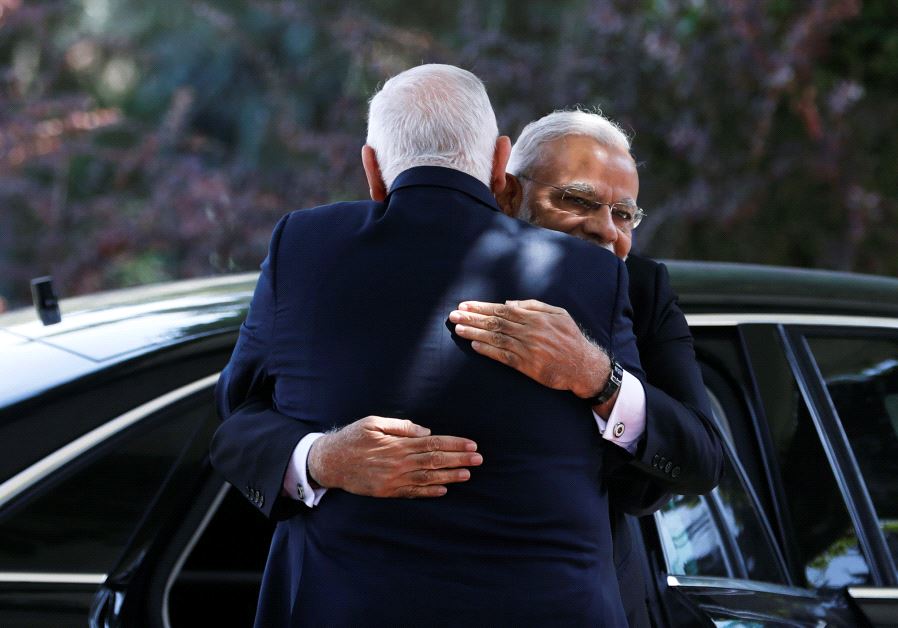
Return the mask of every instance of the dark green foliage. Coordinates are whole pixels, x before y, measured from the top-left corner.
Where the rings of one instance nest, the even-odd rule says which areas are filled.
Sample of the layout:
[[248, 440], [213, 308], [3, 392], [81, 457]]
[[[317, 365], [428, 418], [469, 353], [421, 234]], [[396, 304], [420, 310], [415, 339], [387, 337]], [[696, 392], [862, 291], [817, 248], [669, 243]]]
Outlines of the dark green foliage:
[[571, 105], [597, 106], [634, 133], [634, 153], [642, 166], [640, 203], [650, 214], [638, 233], [637, 248], [656, 256], [772, 263], [898, 274], [898, 178], [894, 172], [898, 157], [898, 5], [891, 1], [597, 0], [355, 2], [136, 0], [0, 1], [0, 294], [16, 305], [28, 300], [28, 278], [53, 272], [63, 295], [150, 281], [257, 268], [277, 216], [289, 210], [368, 194], [358, 155], [364, 141], [366, 101], [383, 79], [420, 62], [447, 62], [469, 68], [485, 80], [503, 130], [514, 136], [527, 122], [554, 109]]

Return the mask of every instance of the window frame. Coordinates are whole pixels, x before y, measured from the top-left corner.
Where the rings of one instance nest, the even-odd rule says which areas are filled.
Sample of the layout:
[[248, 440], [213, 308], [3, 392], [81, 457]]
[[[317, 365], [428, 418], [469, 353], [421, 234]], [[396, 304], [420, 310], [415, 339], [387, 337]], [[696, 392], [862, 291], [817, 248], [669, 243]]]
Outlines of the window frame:
[[[107, 452], [111, 445], [135, 429], [139, 428], [174, 406], [201, 395], [209, 395], [220, 374], [215, 372], [150, 399], [107, 421], [54, 451], [0, 484], [0, 509], [4, 516], [15, 516], [20, 505], [30, 500], [33, 494], [61, 481], [86, 463]], [[0, 582], [18, 585], [40, 583], [72, 585], [99, 585], [106, 581], [108, 573], [90, 572], [71, 572], [63, 573], [40, 571], [0, 571]]]
[[860, 546], [870, 567], [874, 587], [898, 587], [898, 569], [880, 526], [877, 513], [856, 457], [811, 348], [807, 337], [856, 338], [860, 339], [883, 338], [898, 340], [898, 320], [894, 327], [876, 327], [825, 325], [796, 325], [781, 329], [785, 344], [792, 352], [793, 369], [807, 403], [813, 406], [812, 416], [856, 530]]
[[785, 507], [785, 496], [779, 484], [779, 469], [772, 451], [772, 441], [766, 421], [762, 390], [757, 381], [751, 357], [760, 346], [753, 346], [750, 336], [753, 329], [773, 330], [779, 340], [779, 347], [762, 346], [763, 351], [781, 351], [808, 411], [857, 536], [859, 548], [868, 564], [872, 583], [868, 587], [898, 587], [898, 570], [889, 551], [865, 482], [806, 338], [810, 336], [831, 335], [841, 337], [895, 337], [898, 333], [898, 318], [839, 314], [785, 313], [765, 313], [698, 313], [685, 315], [694, 336], [701, 328], [720, 327], [736, 329], [742, 340], [741, 354], [746, 364], [745, 382], [739, 383], [750, 387], [746, 400], [750, 420], [754, 422], [763, 470], [766, 475], [772, 510], [763, 511], [775, 534], [787, 562], [789, 576], [793, 575], [795, 561], [789, 550], [788, 513]]
[[[795, 585], [786, 557], [782, 550], [780, 537], [776, 532], [757, 488], [751, 480], [735, 446], [727, 437], [721, 437], [724, 453], [755, 514], [779, 572], [782, 582], [769, 582], [753, 579], [748, 575], [744, 556], [739, 548], [739, 544], [726, 520], [717, 488], [704, 498], [711, 517], [722, 540], [723, 560], [733, 572], [741, 574], [727, 577], [699, 575], [691, 576], [670, 574], [671, 561], [662, 538], [661, 514], [657, 512], [652, 516], [654, 531], [657, 535], [668, 586], [681, 588], [698, 587], [738, 588], [750, 591], [784, 592], [789, 591], [791, 596], [806, 597], [814, 594], [811, 590]], [[738, 405], [739, 420], [745, 423], [747, 428], [753, 428], [758, 421], [752, 393], [722, 365], [717, 363], [713, 356], [704, 356], [697, 350], [698, 358], [704, 373], [707, 369], [715, 374], [715, 381], [710, 386], [705, 382], [706, 388], [724, 411], [730, 410], [722, 397], [720, 387], [726, 387], [726, 396]], [[705, 327], [729, 327], [738, 333], [739, 325], [729, 323], [708, 325], [696, 324], [690, 321], [690, 328], [694, 337]], [[738, 334], [734, 338], [735, 350], [744, 359], [745, 350]], [[718, 417], [713, 417], [721, 432], [729, 432], [733, 426], [720, 427]], [[761, 460], [761, 467], [767, 472], [766, 460]], [[732, 423], [732, 417], [726, 416], [727, 423]], [[747, 373], [752, 373], [749, 365]]]
[[[722, 542], [722, 557], [729, 570], [738, 575], [722, 576], [699, 575], [693, 576], [670, 574], [671, 560], [667, 552], [667, 546], [662, 539], [662, 514], [656, 511], [653, 516], [655, 528], [659, 538], [666, 575], [670, 584], [672, 577], [679, 586], [691, 582], [695, 583], [716, 580], [727, 583], [720, 586], [730, 587], [737, 582], [753, 583], [745, 587], [750, 590], [769, 585], [774, 588], [781, 587], [805, 590], [795, 586], [781, 550], [778, 536], [775, 534], [757, 491], [751, 482], [733, 443], [726, 438], [721, 438], [724, 453], [756, 516], [782, 581], [777, 583], [755, 580], [748, 575], [745, 558], [740, 549], [739, 544], [726, 520], [723, 503], [717, 488], [702, 498], [716, 527]], [[729, 395], [744, 406], [738, 410], [748, 415], [745, 399], [739, 399], [743, 391], [729, 390]], [[720, 400], [719, 390], [714, 390], [706, 385], [707, 390], [714, 398]], [[729, 382], [721, 378], [721, 385], [732, 386]], [[702, 365], [716, 371], [717, 367], [706, 364]], [[722, 402], [718, 402], [722, 409], [727, 410]], [[718, 424], [718, 417], [713, 417], [714, 422]]]
[[[747, 427], [754, 432], [756, 452], [724, 443], [725, 451], [748, 494], [789, 584], [777, 584], [748, 579], [674, 575], [667, 573], [669, 561], [665, 555], [657, 519], [653, 517], [643, 524], [645, 546], [666, 612], [676, 609], [678, 596], [668, 597], [668, 591], [684, 594], [705, 614], [714, 609], [738, 614], [754, 606], [756, 596], [780, 600], [788, 608], [782, 618], [804, 616], [835, 623], [857, 621], [856, 607], [848, 602], [849, 597], [870, 617], [869, 605], [894, 607], [898, 589], [884, 584], [890, 581], [879, 577], [879, 562], [859, 540], [859, 548], [870, 565], [872, 585], [849, 587], [839, 593], [797, 585], [792, 570], [796, 563], [788, 550], [787, 507], [779, 480], [778, 464], [773, 453], [773, 441], [767, 425], [763, 391], [756, 378], [754, 353], [749, 330], [763, 328], [768, 338], [778, 338], [779, 342], [765, 342], [764, 352], [780, 352], [810, 414], [828, 460], [840, 465], [846, 448], [829, 438], [829, 429], [839, 421], [831, 407], [822, 412], [817, 402], [821, 397], [829, 401], [828, 393], [802, 336], [809, 332], [818, 333], [827, 328], [842, 333], [856, 328], [858, 335], [898, 332], [898, 319], [877, 319], [866, 317], [799, 314], [722, 314], [700, 313], [686, 316], [696, 340], [696, 352], [702, 365], [723, 376], [723, 383], [742, 406]], [[734, 354], [718, 364], [716, 356], [706, 360], [700, 350], [702, 329], [715, 327], [732, 329], [735, 339]], [[859, 536], [866, 530], [882, 539], [875, 512], [859, 513], [853, 495], [845, 493], [837, 478], [846, 508]], [[841, 479], [866, 486], [855, 465], [854, 477]], [[753, 475], [749, 475], [740, 455], [749, 455]], [[732, 536], [728, 527], [724, 525], [719, 533]], [[842, 476], [850, 471], [845, 467], [838, 467]], [[768, 618], [777, 621], [782, 616], [776, 613]]]

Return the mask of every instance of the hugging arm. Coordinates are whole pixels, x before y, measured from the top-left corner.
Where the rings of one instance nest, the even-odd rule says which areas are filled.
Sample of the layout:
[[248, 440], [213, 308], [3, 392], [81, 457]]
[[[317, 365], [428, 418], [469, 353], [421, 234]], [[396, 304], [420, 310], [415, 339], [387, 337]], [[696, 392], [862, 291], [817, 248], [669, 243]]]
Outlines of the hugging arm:
[[723, 469], [722, 437], [715, 424], [686, 319], [678, 304], [665, 265], [634, 257], [629, 263], [633, 287], [631, 294], [634, 310], [638, 307], [636, 329], [641, 362], [646, 374], [646, 428], [643, 439], [634, 456], [618, 469], [611, 489], [614, 502], [631, 514], [643, 515], [652, 512], [669, 499], [670, 494], [703, 494], [709, 492], [719, 483]]
[[[710, 492], [719, 481], [723, 463], [720, 436], [713, 422], [686, 319], [679, 307], [664, 266], [646, 261], [634, 280], [646, 283], [630, 291], [636, 320], [645, 324], [637, 325], [639, 359], [647, 381], [644, 385], [644, 430], [634, 447], [608, 447], [610, 462], [606, 467], [615, 479], [609, 483], [614, 503], [630, 514], [648, 514], [664, 503], [671, 493], [696, 494]], [[475, 350], [507, 365], [550, 387], [570, 390], [582, 398], [600, 389], [608, 378], [609, 362], [606, 352], [588, 342], [566, 311], [535, 301], [495, 304], [468, 302], [450, 315], [450, 321], [462, 323], [459, 336], [478, 341]], [[631, 346], [624, 331], [615, 344]], [[606, 419], [613, 408], [599, 408]], [[616, 345], [615, 352], [625, 353]]]

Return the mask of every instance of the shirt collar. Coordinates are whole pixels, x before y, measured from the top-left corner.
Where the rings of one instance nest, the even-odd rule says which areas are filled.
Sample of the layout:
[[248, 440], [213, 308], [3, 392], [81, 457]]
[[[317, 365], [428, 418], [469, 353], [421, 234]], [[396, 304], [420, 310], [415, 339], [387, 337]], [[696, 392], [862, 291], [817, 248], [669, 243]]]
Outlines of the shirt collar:
[[389, 197], [399, 189], [420, 186], [440, 187], [460, 191], [479, 201], [494, 211], [499, 211], [495, 198], [487, 187], [477, 179], [465, 173], [454, 169], [436, 166], [417, 166], [404, 171], [395, 178], [386, 202], [389, 202]]

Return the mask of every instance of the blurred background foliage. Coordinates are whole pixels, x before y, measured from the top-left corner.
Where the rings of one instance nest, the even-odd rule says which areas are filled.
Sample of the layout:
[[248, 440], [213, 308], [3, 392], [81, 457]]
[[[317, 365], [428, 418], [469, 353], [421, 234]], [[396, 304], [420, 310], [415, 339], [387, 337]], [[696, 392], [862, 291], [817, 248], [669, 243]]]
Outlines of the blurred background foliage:
[[525, 123], [554, 109], [572, 105], [597, 106], [634, 134], [634, 152], [641, 165], [640, 203], [650, 214], [637, 233], [636, 249], [653, 256], [782, 264], [898, 275], [898, 126], [898, 3], [891, 0], [459, 0], [378, 0], [333, 2], [242, 0], [0, 0], [0, 294], [12, 305], [26, 304], [29, 278], [52, 272], [62, 295], [170, 279], [258, 268], [274, 221], [288, 209], [368, 196], [359, 158], [367, 99], [385, 78], [420, 62], [447, 62], [471, 69], [486, 82], [502, 129], [514, 138]]

